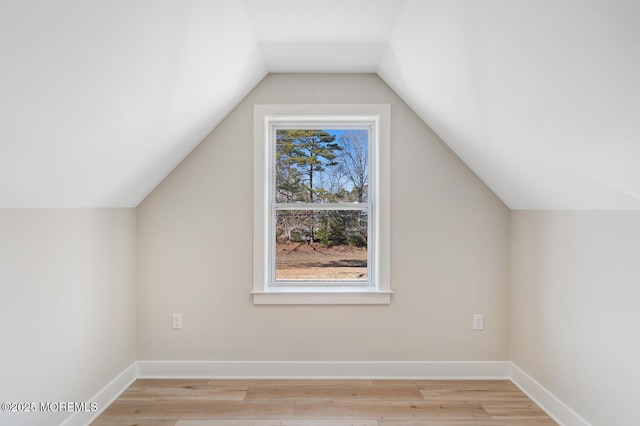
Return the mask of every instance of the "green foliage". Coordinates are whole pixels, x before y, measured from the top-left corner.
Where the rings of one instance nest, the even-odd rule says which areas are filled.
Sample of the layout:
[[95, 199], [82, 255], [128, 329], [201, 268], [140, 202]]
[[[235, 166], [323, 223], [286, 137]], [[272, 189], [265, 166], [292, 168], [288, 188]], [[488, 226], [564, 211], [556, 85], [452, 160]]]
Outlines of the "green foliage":
[[358, 222], [358, 212], [343, 210], [331, 211], [323, 212], [320, 221], [320, 228], [315, 232], [318, 239], [323, 246], [328, 247], [347, 244], [359, 247], [366, 247], [366, 239], [361, 236], [356, 229]]
[[[277, 191], [285, 194], [288, 201], [300, 201], [313, 202], [317, 191], [314, 185], [314, 176], [330, 167], [338, 166], [336, 151], [342, 150], [341, 146], [334, 142], [336, 137], [325, 131], [313, 129], [309, 130], [287, 129], [289, 130], [278, 130], [276, 136]], [[304, 193], [304, 198], [300, 198]]]
[[367, 245], [367, 238], [362, 235], [358, 233], [352, 233], [354, 234], [349, 234], [347, 237], [347, 244], [351, 246], [358, 247], [366, 247]]
[[291, 237], [291, 241], [294, 242], [300, 242], [304, 241], [303, 237], [301, 232], [297, 230], [293, 230], [290, 235]]

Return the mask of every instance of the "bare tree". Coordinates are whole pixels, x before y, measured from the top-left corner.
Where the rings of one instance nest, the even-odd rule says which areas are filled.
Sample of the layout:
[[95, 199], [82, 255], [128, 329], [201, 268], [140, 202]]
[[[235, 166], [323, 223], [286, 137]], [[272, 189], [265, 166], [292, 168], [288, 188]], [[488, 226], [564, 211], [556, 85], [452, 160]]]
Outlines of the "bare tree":
[[368, 199], [368, 137], [366, 131], [358, 130], [348, 130], [339, 138], [339, 143], [342, 148], [340, 155], [340, 169], [352, 185], [358, 202], [366, 202]]

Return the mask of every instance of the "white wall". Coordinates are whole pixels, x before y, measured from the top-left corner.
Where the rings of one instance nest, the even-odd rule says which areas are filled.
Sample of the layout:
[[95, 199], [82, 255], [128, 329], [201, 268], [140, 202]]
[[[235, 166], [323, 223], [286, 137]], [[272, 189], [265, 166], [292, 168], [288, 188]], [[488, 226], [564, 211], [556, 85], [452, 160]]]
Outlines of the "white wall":
[[[271, 75], [264, 79], [168, 177], [138, 206], [138, 360], [151, 360], [292, 361], [509, 360], [509, 307], [508, 270], [509, 248], [509, 210], [398, 97], [380, 78], [374, 75]], [[390, 103], [392, 120], [391, 193], [391, 279], [394, 296], [390, 306], [253, 306], [250, 294], [252, 286], [252, 181], [253, 105], [272, 103]], [[485, 313], [485, 331], [472, 331], [472, 313]], [[171, 330], [171, 313], [183, 313], [184, 330]]]
[[[62, 209], [50, 210], [0, 209], [0, 317], [2, 328], [0, 347], [0, 402], [86, 402], [135, 360], [135, 211], [131, 209], [72, 210]], [[21, 413], [17, 414], [0, 412], [0, 425], [51, 425], [60, 423], [68, 414]]]
[[638, 318], [640, 298], [640, 211], [513, 211], [511, 237], [512, 252], [511, 281], [512, 307], [511, 354], [513, 362], [593, 425], [637, 426], [640, 376], [640, 335]]

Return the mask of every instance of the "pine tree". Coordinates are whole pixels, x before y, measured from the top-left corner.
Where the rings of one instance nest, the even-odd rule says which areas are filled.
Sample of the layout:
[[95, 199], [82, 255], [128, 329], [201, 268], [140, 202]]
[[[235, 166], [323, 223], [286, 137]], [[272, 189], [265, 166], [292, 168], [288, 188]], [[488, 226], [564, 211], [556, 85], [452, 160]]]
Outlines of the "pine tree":
[[307, 201], [313, 203], [315, 194], [314, 181], [314, 174], [324, 171], [327, 167], [331, 167], [338, 164], [335, 160], [337, 157], [336, 151], [343, 150], [339, 144], [334, 142], [337, 137], [321, 130], [279, 130], [277, 137], [280, 152], [286, 156], [285, 162], [290, 166], [293, 166], [302, 177], [308, 197]]
[[[277, 131], [277, 149], [276, 160], [283, 163], [280, 168], [284, 173], [278, 173], [278, 179], [283, 178], [277, 182], [277, 187], [283, 189], [287, 193], [293, 195], [295, 185], [304, 190], [306, 199], [295, 201], [303, 201], [314, 203], [314, 196], [317, 190], [314, 186], [314, 176], [322, 172], [328, 167], [333, 167], [339, 163], [335, 161], [338, 156], [335, 152], [342, 150], [342, 146], [335, 142], [336, 137], [325, 131], [314, 129], [290, 129]], [[286, 169], [286, 176], [295, 176], [295, 179], [284, 179]], [[312, 243], [314, 239], [314, 232], [312, 228], [310, 234]], [[313, 224], [313, 210], [310, 214]]]

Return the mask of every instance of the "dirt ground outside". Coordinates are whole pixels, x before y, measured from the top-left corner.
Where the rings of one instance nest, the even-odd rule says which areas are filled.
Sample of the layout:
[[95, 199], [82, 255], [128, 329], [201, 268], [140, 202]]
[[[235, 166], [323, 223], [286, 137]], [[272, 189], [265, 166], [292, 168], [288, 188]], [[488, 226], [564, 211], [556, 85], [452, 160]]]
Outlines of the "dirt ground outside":
[[367, 281], [367, 249], [345, 245], [330, 247], [326, 248], [317, 243], [277, 243], [276, 248], [276, 280], [312, 280], [335, 281]]

